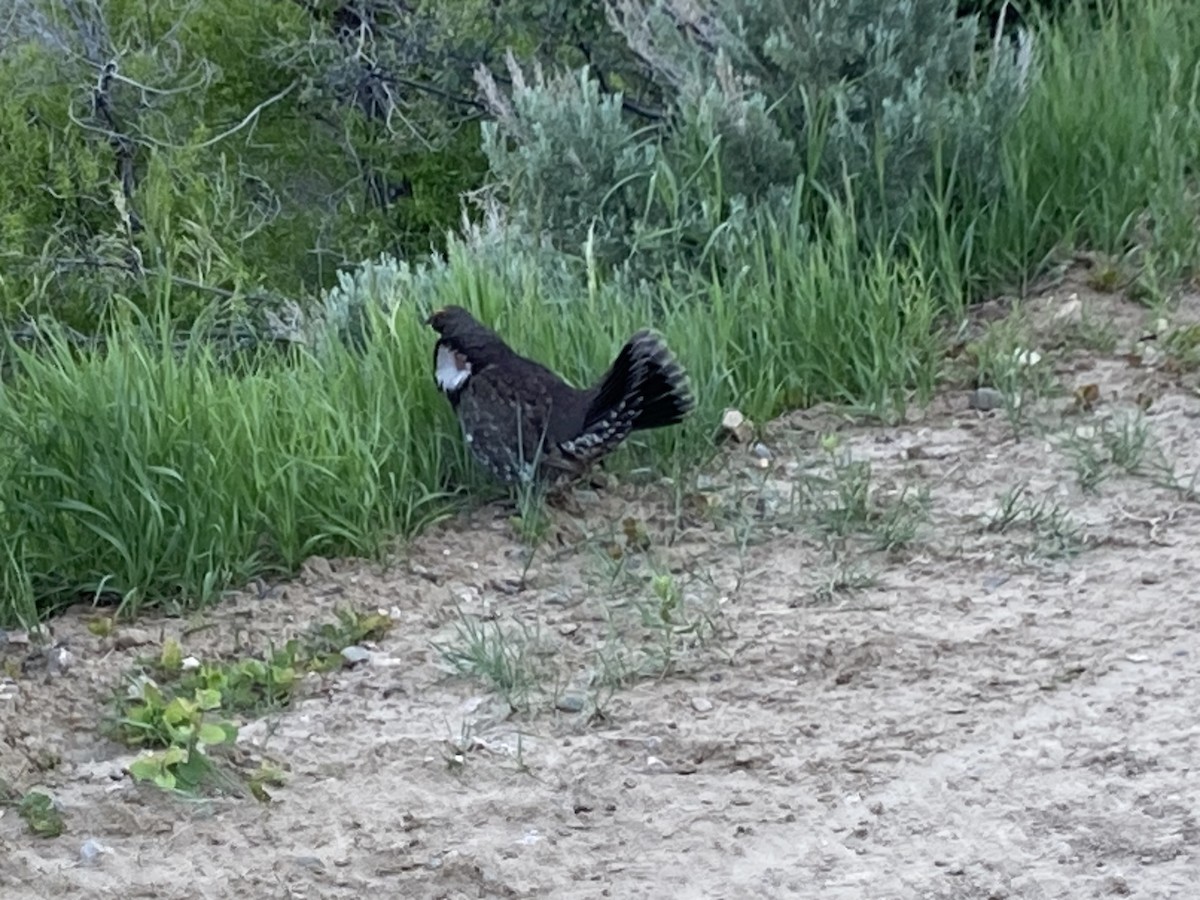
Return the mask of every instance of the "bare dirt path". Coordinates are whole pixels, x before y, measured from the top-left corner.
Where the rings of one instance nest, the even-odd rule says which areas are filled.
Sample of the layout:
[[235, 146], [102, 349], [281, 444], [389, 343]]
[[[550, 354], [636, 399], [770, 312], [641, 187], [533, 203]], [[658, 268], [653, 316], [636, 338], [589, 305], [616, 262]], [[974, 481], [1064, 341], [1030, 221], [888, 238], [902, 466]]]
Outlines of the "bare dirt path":
[[[66, 675], [36, 673], [0, 682], [0, 776], [23, 790], [42, 785], [62, 805], [68, 831], [55, 839], [32, 838], [10, 808], [0, 818], [0, 897], [17, 898], [704, 897], [951, 898], [1188, 897], [1200, 889], [1200, 513], [1187, 478], [1200, 468], [1200, 400], [1195, 372], [1135, 340], [1146, 327], [1139, 310], [1080, 290], [1079, 304], [1060, 289], [1028, 321], [1059, 395], [1030, 377], [1025, 422], [1041, 422], [1017, 442], [1006, 412], [969, 410], [966, 390], [951, 390], [899, 427], [850, 425], [820, 410], [784, 418], [767, 429], [768, 466], [740, 446], [680, 498], [656, 485], [583, 495], [579, 514], [562, 513], [519, 587], [525, 553], [508, 520], [488, 510], [430, 531], [389, 568], [317, 559], [296, 582], [230, 599], [182, 641], [197, 655], [292, 632], [342, 606], [392, 609], [397, 624], [362, 666], [311, 681], [298, 704], [244, 726], [240, 746], [284, 765], [288, 780], [266, 805], [247, 799], [182, 802], [119, 775], [131, 754], [96, 736], [104, 695], [138, 652], [87, 632], [83, 613], [54, 623], [77, 659]], [[457, 650], [486, 676], [497, 653], [511, 664], [507, 705], [486, 677], [450, 677], [437, 643]], [[154, 636], [179, 635], [197, 623], [168, 618], [137, 625]], [[1079, 346], [1052, 346], [1046, 324], [1078, 323]], [[87, 865], [78, 850], [89, 837], [107, 849]], [[463, 623], [500, 638], [472, 644]], [[832, 456], [821, 435], [839, 435]]]

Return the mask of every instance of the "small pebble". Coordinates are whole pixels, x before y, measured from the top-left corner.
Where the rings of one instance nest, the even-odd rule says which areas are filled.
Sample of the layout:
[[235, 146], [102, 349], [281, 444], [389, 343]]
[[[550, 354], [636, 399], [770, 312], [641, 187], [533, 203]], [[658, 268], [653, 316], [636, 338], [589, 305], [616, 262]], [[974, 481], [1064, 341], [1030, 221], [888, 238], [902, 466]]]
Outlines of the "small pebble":
[[81, 862], [86, 865], [95, 865], [99, 863], [101, 855], [110, 852], [110, 848], [89, 837], [82, 845], [80, 849], [80, 854]]
[[49, 674], [53, 676], [63, 675], [71, 668], [75, 661], [75, 656], [66, 647], [56, 647], [47, 651], [47, 666]]
[[370, 659], [370, 652], [361, 646], [354, 645], [342, 648], [341, 655], [346, 662], [352, 666], [368, 662]]
[[969, 398], [969, 407], [981, 411], [988, 411], [1003, 408], [1005, 404], [1004, 394], [994, 388], [982, 387], [971, 392]]
[[726, 436], [731, 437], [739, 443], [746, 443], [752, 438], [754, 431], [753, 425], [740, 411], [731, 408], [724, 411], [721, 422], [721, 430]]
[[480, 602], [481, 598], [481, 591], [476, 587], [467, 585], [457, 587], [452, 590], [452, 594], [456, 602], [462, 605], [471, 605]]
[[586, 700], [585, 696], [579, 692], [575, 691], [566, 691], [557, 700], [555, 706], [560, 711], [571, 713], [579, 713], [584, 707]]
[[983, 583], [984, 590], [989, 594], [1007, 582], [1010, 578], [1009, 574], [1002, 573], [985, 576]]
[[712, 701], [704, 697], [695, 697], [691, 699], [691, 704], [694, 710], [700, 713], [706, 713], [712, 710], [714, 705], [713, 705]]
[[152, 635], [147, 631], [137, 628], [122, 629], [115, 637], [114, 644], [117, 650], [124, 650], [149, 644], [154, 642]]

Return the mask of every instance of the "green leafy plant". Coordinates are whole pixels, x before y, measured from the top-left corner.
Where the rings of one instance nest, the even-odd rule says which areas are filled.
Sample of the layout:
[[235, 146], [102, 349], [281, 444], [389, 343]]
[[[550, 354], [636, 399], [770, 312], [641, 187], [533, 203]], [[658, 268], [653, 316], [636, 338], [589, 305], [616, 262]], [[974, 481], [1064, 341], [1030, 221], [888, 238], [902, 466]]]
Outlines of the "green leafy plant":
[[291, 703], [302, 674], [330, 671], [345, 664], [341, 651], [349, 646], [381, 637], [392, 627], [391, 617], [381, 613], [340, 609], [334, 621], [315, 624], [298, 637], [259, 656], [207, 661], [188, 660], [180, 643], [172, 639], [165, 640], [157, 658], [140, 661], [142, 671], [129, 677], [129, 689], [114, 700], [116, 711], [109, 728], [115, 737], [127, 744], [152, 750], [128, 767], [133, 777], [188, 794], [208, 786], [238, 787], [244, 783], [259, 800], [268, 796], [266, 786], [278, 782], [278, 771], [265, 767], [245, 778], [235, 778], [216, 765], [213, 754], [236, 743], [238, 729], [228, 716], [257, 713]]
[[66, 829], [65, 821], [53, 798], [41, 791], [31, 791], [21, 796], [0, 780], [0, 805], [14, 807], [18, 815], [25, 823], [30, 832], [38, 837], [51, 838], [61, 835]]
[[179, 694], [169, 696], [147, 679], [137, 684], [116, 725], [119, 736], [128, 744], [163, 749], [150, 752], [131, 763], [127, 770], [138, 781], [149, 781], [164, 789], [190, 794], [221, 782], [211, 754], [212, 749], [235, 744], [238, 730], [231, 722], [212, 719], [208, 714], [221, 709], [223, 699], [219, 690], [198, 688], [190, 697]]

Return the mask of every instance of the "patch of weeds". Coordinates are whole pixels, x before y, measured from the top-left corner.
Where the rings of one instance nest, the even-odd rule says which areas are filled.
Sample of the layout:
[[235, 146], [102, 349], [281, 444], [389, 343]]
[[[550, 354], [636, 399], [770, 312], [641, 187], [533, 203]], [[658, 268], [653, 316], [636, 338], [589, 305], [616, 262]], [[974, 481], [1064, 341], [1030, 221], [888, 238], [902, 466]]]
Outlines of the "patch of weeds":
[[1069, 457], [1079, 485], [1085, 491], [1095, 490], [1110, 473], [1106, 456], [1101, 447], [1092, 437], [1094, 430], [1089, 426], [1074, 432], [1070, 437], [1063, 441], [1061, 445]]
[[[194, 690], [215, 690], [220, 694], [222, 709], [232, 713], [258, 713], [268, 709], [286, 706], [291, 700], [304, 662], [298, 655], [296, 642], [291, 641], [284, 648], [270, 652], [264, 659], [251, 658], [205, 663], [178, 675], [178, 689], [186, 692]], [[323, 664], [311, 666], [313, 670], [327, 671]]]
[[516, 513], [510, 520], [520, 540], [531, 547], [537, 547], [544, 541], [552, 524], [547, 507], [547, 501], [554, 488], [534, 477], [542, 462], [544, 434], [539, 439], [532, 460], [520, 459], [518, 468], [520, 475], [513, 488], [516, 509]]
[[1187, 475], [1180, 473], [1176, 465], [1168, 458], [1151, 433], [1149, 427], [1140, 415], [1117, 422], [1106, 420], [1095, 426], [1077, 429], [1059, 443], [1070, 459], [1081, 487], [1088, 490], [1094, 489], [1114, 471], [1146, 480], [1158, 487], [1175, 492], [1183, 501], [1192, 502], [1200, 499], [1196, 489], [1200, 471]]
[[[607, 628], [589, 650], [582, 650], [573, 658], [571, 644], [546, 639], [540, 628], [517, 622], [500, 622], [460, 613], [453, 626], [453, 635], [433, 644], [443, 663], [456, 676], [477, 680], [496, 693], [512, 710], [527, 713], [553, 708], [566, 712], [589, 711], [591, 716], [605, 718], [604, 707], [618, 690], [645, 679], [667, 677], [689, 666], [697, 652], [709, 646], [718, 636], [717, 616], [673, 574], [640, 557], [634, 566], [623, 551], [616, 560], [608, 553], [601, 554], [602, 585], [597, 594], [605, 597], [599, 611]], [[638, 530], [629, 526], [636, 546]], [[578, 625], [562, 633], [575, 634]]]
[[829, 453], [834, 476], [824, 484], [832, 490], [810, 494], [810, 499], [817, 501], [816, 509], [818, 522], [824, 530], [836, 535], [843, 536], [865, 528], [872, 517], [870, 497], [871, 489], [871, 467], [869, 462], [853, 460], [848, 452], [839, 454], [830, 446]]
[[477, 750], [486, 748], [484, 744], [475, 736], [472, 723], [465, 719], [461, 722], [458, 735], [451, 734], [445, 739], [443, 756], [448, 771], [454, 774], [461, 774], [465, 771], [469, 754]]
[[1018, 528], [1025, 528], [1033, 534], [1035, 541], [1031, 551], [1045, 558], [1060, 558], [1075, 556], [1087, 546], [1081, 529], [1066, 510], [1048, 498], [1034, 496], [1026, 481], [1000, 494], [998, 508], [990, 514], [984, 530], [991, 533], [1004, 534]]
[[350, 609], [336, 611], [336, 622], [318, 624], [312, 628], [297, 642], [288, 642], [296, 648], [295, 658], [304, 670], [325, 672], [339, 668], [345, 663], [341, 653], [345, 648], [369, 641], [379, 640], [392, 628], [394, 623], [390, 616], [381, 611], [361, 612]]
[[115, 619], [110, 616], [95, 616], [87, 622], [87, 629], [92, 635], [102, 638], [108, 637], [113, 633], [115, 626]]
[[518, 538], [528, 546], [535, 547], [541, 544], [547, 535], [552, 523], [547, 507], [547, 493], [536, 486], [521, 485], [516, 492], [516, 512], [510, 519]]
[[1099, 260], [1088, 273], [1087, 282], [1090, 287], [1100, 293], [1116, 293], [1133, 281], [1126, 275], [1119, 264], [1112, 260]]
[[834, 565], [825, 575], [812, 594], [812, 599], [815, 604], [822, 605], [833, 603], [839, 597], [872, 587], [876, 582], [876, 576], [850, 560], [835, 558]]
[[132, 685], [123, 717], [116, 722], [115, 734], [130, 745], [163, 748], [141, 756], [127, 768], [134, 780], [151, 782], [165, 790], [191, 795], [211, 787], [231, 784], [231, 778], [220, 775], [211, 753], [212, 748], [232, 746], [236, 741], [238, 730], [232, 723], [215, 717], [222, 704], [220, 691], [200, 688], [190, 697], [179, 695], [170, 696], [147, 678]]
[[1150, 482], [1161, 488], [1174, 492], [1181, 500], [1189, 503], [1200, 502], [1200, 470], [1193, 471], [1190, 475], [1181, 474], [1175, 464], [1158, 449], [1145, 467], [1143, 474]]
[[892, 551], [911, 545], [917, 538], [921, 527], [927, 519], [930, 505], [929, 488], [922, 486], [915, 490], [906, 485], [897, 495], [882, 506], [871, 533], [874, 549]]
[[[612, 689], [623, 687], [645, 678], [664, 678], [678, 671], [690, 655], [706, 647], [716, 638], [718, 631], [716, 617], [697, 602], [695, 597], [686, 592], [675, 576], [667, 572], [658, 572], [650, 577], [648, 584], [626, 597], [623, 602], [606, 604], [605, 611], [608, 622], [608, 636], [596, 655], [600, 685]], [[635, 622], [621, 621], [617, 615], [622, 609], [634, 614]]]
[[[166, 640], [157, 659], [144, 659], [128, 677], [129, 689], [113, 698], [114, 709], [105, 730], [110, 736], [128, 745], [152, 750], [128, 768], [133, 778], [189, 795], [210, 786], [235, 787], [236, 779], [215, 767], [212, 752], [235, 743], [238, 729], [227, 717], [239, 714], [253, 714], [290, 704], [303, 674], [330, 671], [346, 663], [340, 653], [345, 647], [381, 637], [393, 624], [386, 614], [339, 610], [335, 622], [318, 624], [282, 647], [247, 657], [203, 661], [186, 656], [178, 641]], [[249, 792], [260, 799], [266, 798], [266, 785], [276, 783], [278, 774], [264, 769], [248, 777]]]
[[513, 710], [530, 710], [533, 695], [539, 690], [544, 675], [532, 648], [537, 636], [522, 624], [506, 630], [496, 621], [488, 621], [460, 613], [455, 629], [455, 638], [452, 642], [432, 644], [442, 659], [457, 676], [481, 680], [497, 692]]
[[622, 533], [625, 540], [625, 546], [628, 551], [644, 553], [650, 550], [652, 542], [648, 531], [643, 521], [635, 517], [625, 517], [622, 522]]
[[278, 787], [284, 785], [284, 773], [279, 768], [263, 761], [255, 771], [249, 774], [246, 780], [247, 786], [251, 794], [258, 800], [265, 803], [271, 800], [267, 787]]
[[1162, 347], [1167, 359], [1167, 368], [1176, 372], [1191, 372], [1200, 369], [1200, 324], [1193, 324], [1173, 329], [1166, 334], [1163, 340]]
[[1121, 338], [1113, 321], [1092, 315], [1083, 307], [1078, 318], [1071, 319], [1063, 323], [1056, 330], [1061, 341], [1060, 346], [1083, 349], [1106, 355], [1115, 352]]
[[1110, 428], [1107, 422], [1100, 430], [1100, 441], [1112, 465], [1127, 473], [1134, 474], [1140, 472], [1143, 468], [1146, 454], [1152, 442], [1148, 427], [1140, 416], [1133, 419], [1125, 419]]
[[1083, 490], [1093, 490], [1115, 470], [1131, 475], [1141, 475], [1146, 471], [1146, 458], [1149, 452], [1157, 450], [1144, 419], [1140, 415], [1115, 422], [1109, 418], [1096, 424], [1077, 428], [1060, 441], [1060, 446], [1070, 459], [1078, 482]]
[[821, 443], [828, 457], [832, 473], [830, 478], [807, 479], [805, 494], [808, 507], [813, 510], [818, 527], [825, 533], [841, 537], [856, 533], [870, 536], [874, 549], [894, 550], [912, 543], [928, 515], [929, 497], [926, 489], [912, 490], [907, 485], [894, 496], [882, 500], [873, 488], [870, 462], [853, 460], [848, 451], [840, 452], [836, 436], [826, 436]]
[[619, 533], [610, 529], [608, 534], [594, 542], [588, 542], [594, 555], [601, 564], [610, 585], [616, 582], [632, 561], [652, 550], [653, 541], [644, 521], [634, 516], [628, 516], [622, 519]]
[[1027, 423], [1027, 411], [1040, 400], [1052, 394], [1058, 387], [1052, 368], [1040, 352], [1033, 348], [1025, 326], [1016, 312], [1010, 317], [991, 326], [979, 340], [967, 344], [964, 355], [974, 366], [973, 382], [977, 387], [995, 389], [1003, 399], [1003, 408], [1015, 437], [1019, 438], [1024, 434]]
[[525, 583], [538, 551], [542, 546], [550, 533], [553, 523], [548, 504], [550, 497], [549, 489], [541, 483], [531, 481], [519, 483], [515, 489], [515, 498], [516, 510], [510, 521], [518, 540], [527, 547], [520, 577], [521, 584]]

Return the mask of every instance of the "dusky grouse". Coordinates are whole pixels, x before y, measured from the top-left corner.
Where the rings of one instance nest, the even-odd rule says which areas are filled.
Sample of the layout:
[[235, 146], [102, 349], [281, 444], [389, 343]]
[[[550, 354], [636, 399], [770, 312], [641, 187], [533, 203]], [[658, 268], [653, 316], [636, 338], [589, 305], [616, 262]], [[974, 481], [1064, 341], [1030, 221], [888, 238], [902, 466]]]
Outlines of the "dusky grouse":
[[543, 364], [518, 354], [463, 307], [450, 305], [432, 314], [426, 321], [439, 335], [433, 358], [435, 382], [451, 403], [472, 456], [500, 482], [551, 484], [575, 477], [617, 447], [632, 432], [678, 424], [694, 405], [685, 374], [660, 337], [644, 329], [627, 340], [608, 370], [591, 388], [575, 389]]

